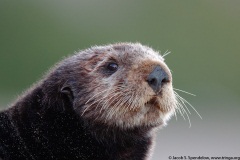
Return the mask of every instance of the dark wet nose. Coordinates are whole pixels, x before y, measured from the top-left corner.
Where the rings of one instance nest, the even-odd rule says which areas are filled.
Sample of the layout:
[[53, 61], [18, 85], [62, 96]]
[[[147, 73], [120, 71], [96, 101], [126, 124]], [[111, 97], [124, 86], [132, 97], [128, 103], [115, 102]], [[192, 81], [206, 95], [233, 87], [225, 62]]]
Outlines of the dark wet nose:
[[160, 91], [162, 86], [166, 83], [167, 83], [171, 80], [169, 80], [169, 76], [160, 66], [156, 66], [152, 72], [148, 75], [147, 80], [147, 81], [149, 85], [156, 93]]

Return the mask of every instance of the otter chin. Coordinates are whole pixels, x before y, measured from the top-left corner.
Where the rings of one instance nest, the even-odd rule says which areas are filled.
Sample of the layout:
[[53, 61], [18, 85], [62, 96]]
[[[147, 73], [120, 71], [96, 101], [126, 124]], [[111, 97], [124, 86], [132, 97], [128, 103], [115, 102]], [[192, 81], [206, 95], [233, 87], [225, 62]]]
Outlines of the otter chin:
[[165, 125], [175, 111], [177, 104], [172, 85], [172, 75], [163, 58], [158, 52], [150, 48], [139, 43], [117, 43], [103, 46], [97, 46], [81, 51], [57, 64], [42, 80], [30, 89], [15, 102], [12, 106], [5, 110], [0, 112], [0, 158], [5, 159], [68, 159], [97, 160], [101, 159], [108, 160], [132, 159], [143, 160], [150, 158], [155, 129]]

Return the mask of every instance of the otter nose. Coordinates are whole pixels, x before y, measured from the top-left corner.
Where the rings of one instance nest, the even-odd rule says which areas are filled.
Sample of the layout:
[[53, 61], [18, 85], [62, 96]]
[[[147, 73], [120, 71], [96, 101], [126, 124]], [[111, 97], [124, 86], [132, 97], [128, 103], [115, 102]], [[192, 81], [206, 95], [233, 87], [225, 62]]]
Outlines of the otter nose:
[[159, 66], [156, 66], [152, 72], [148, 75], [147, 80], [147, 81], [149, 85], [156, 93], [160, 91], [162, 86], [166, 83], [168, 83], [170, 81], [169, 78], [168, 74]]

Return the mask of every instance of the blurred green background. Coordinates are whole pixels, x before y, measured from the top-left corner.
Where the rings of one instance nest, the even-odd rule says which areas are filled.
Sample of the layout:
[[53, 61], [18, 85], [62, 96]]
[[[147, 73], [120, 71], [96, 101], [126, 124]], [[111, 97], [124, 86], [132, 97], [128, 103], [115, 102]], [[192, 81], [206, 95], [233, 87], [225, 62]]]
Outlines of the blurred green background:
[[2, 109], [7, 107], [20, 94], [41, 78], [44, 73], [59, 60], [81, 49], [87, 48], [93, 45], [98, 45], [124, 41], [140, 42], [162, 52], [171, 51], [171, 54], [166, 57], [166, 62], [172, 71], [174, 80], [174, 87], [188, 91], [198, 96], [194, 97], [180, 92], [178, 93], [192, 104], [202, 116], [202, 121], [193, 110], [190, 116], [192, 127], [178, 115], [178, 119], [173, 118], [166, 127], [158, 132], [156, 147], [152, 160], [166, 159], [170, 156], [240, 156], [240, 70], [240, 0], [203, 0], [199, 1], [187, 0], [164, 0], [160, 1], [126, 0], [119, 1], [105, 0], [50, 0], [33, 1], [29, 0], [0, 0], [0, 105]]

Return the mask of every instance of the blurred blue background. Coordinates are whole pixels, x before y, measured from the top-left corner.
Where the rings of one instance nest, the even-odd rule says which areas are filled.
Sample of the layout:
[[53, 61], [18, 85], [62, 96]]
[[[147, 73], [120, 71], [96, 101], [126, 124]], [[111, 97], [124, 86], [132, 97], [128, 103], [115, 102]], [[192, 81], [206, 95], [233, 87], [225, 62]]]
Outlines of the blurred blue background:
[[181, 1], [165, 0], [161, 1], [125, 0], [120, 1], [102, 0], [66, 0], [43, 0], [39, 1], [25, 0], [14, 0], [10, 1], [0, 0], [0, 108], [6, 108], [19, 95], [42, 77], [56, 62], [78, 50], [87, 48], [93, 45], [98, 45], [124, 41], [140, 42], [162, 52], [171, 51], [171, 54], [166, 57], [166, 62], [172, 71], [174, 80], [174, 87], [188, 91], [197, 95], [195, 97], [179, 92], [181, 96], [188, 100], [198, 111], [203, 116], [202, 121], [192, 109], [190, 116], [192, 127], [178, 115], [178, 119], [172, 118], [167, 127], [158, 131], [153, 157], [152, 160], [167, 160], [169, 156], [240, 156], [240, 89], [239, 85], [240, 79], [240, 5], [240, 0], [203, 0], [199, 1], [187, 0]]

